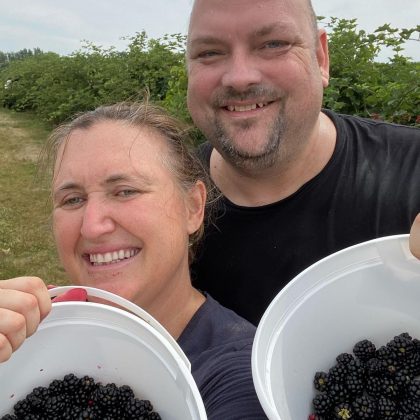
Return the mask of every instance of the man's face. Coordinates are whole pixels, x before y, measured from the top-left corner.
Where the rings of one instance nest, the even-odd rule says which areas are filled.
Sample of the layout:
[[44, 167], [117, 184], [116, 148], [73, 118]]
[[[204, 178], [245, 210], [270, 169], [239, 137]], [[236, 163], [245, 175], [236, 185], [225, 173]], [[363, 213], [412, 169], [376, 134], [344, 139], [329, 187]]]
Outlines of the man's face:
[[280, 159], [289, 159], [296, 155], [312, 134], [321, 107], [323, 87], [328, 84], [328, 60], [325, 32], [315, 33], [306, 0], [197, 0], [192, 11], [187, 48], [188, 74], [188, 107], [194, 121], [208, 139], [232, 165], [247, 168], [263, 168], [272, 166]]

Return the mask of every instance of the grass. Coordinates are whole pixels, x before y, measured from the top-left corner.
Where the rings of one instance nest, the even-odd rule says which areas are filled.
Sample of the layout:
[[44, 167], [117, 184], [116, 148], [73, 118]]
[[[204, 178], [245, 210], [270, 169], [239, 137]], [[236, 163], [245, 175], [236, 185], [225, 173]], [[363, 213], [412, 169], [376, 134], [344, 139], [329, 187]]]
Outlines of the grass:
[[49, 133], [49, 128], [38, 121], [36, 117], [30, 114], [16, 112], [0, 108], [0, 280], [20, 276], [39, 276], [48, 284], [55, 284], [60, 285], [67, 284], [65, 274], [59, 263], [51, 233], [49, 217], [50, 211], [48, 186], [42, 184], [37, 176], [37, 161], [42, 145]]

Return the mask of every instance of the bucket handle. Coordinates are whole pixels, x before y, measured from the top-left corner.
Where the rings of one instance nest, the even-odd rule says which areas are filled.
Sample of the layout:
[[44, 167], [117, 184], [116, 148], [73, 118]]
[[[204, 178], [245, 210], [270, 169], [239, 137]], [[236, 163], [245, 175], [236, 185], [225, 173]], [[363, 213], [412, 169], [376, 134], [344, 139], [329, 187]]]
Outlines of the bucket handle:
[[103, 299], [111, 303], [113, 303], [137, 316], [149, 324], [163, 336], [167, 342], [171, 345], [181, 358], [184, 363], [190, 372], [191, 370], [191, 363], [177, 342], [159, 322], [147, 312], [135, 304], [128, 300], [108, 291], [92, 287], [78, 286], [59, 286], [48, 290], [49, 294], [51, 298], [56, 297], [76, 288], [83, 289], [87, 292], [88, 296]]

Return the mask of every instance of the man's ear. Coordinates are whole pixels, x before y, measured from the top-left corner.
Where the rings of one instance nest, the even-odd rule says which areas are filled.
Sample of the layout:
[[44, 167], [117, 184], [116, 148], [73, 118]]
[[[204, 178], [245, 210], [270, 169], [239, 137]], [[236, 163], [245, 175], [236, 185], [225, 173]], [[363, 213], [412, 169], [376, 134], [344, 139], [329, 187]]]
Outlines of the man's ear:
[[329, 62], [328, 41], [328, 37], [325, 29], [318, 29], [318, 40], [316, 52], [316, 55], [321, 75], [324, 89], [328, 86], [329, 82]]
[[190, 235], [198, 230], [203, 223], [206, 200], [207, 194], [205, 184], [201, 181], [197, 181], [195, 185], [191, 188], [188, 194], [186, 201], [187, 210], [188, 214], [188, 218], [187, 222], [188, 232]]

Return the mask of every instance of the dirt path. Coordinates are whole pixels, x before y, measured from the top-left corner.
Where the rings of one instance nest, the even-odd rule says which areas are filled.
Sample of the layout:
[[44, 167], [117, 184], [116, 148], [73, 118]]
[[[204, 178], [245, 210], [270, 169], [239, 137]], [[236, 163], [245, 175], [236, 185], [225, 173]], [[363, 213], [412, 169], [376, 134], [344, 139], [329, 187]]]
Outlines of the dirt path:
[[28, 161], [33, 162], [37, 161], [41, 147], [40, 146], [31, 135], [30, 131], [22, 127], [19, 120], [13, 118], [13, 114], [0, 108], [0, 162], [9, 162], [15, 160], [20, 162], [23, 161]]

